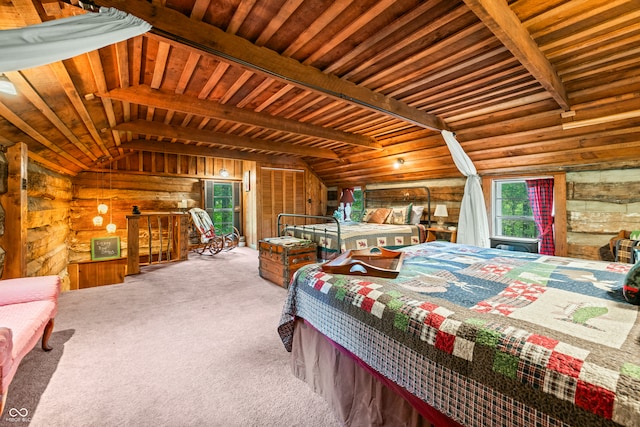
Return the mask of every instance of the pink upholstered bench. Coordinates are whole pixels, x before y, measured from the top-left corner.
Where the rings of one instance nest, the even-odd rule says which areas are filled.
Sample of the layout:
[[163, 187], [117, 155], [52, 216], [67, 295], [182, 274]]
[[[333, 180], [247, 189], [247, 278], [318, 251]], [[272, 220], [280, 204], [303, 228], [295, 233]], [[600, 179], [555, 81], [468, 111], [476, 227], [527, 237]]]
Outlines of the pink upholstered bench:
[[34, 348], [38, 341], [42, 336], [42, 349], [46, 351], [52, 350], [47, 343], [53, 329], [54, 320], [57, 310], [57, 303], [60, 290], [60, 278], [56, 276], [43, 276], [16, 279], [0, 280], [0, 390], [2, 394], [2, 402], [0, 408], [0, 415], [4, 409], [9, 385], [12, 380], [23, 357]]

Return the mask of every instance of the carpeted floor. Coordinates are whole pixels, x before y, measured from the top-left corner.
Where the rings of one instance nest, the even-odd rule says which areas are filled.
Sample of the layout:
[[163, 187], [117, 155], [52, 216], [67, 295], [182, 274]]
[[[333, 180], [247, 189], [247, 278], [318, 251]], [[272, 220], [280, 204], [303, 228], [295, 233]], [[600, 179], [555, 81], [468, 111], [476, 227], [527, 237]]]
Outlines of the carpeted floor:
[[45, 354], [38, 346], [24, 359], [10, 388], [6, 408], [0, 420], [0, 425], [27, 426], [331, 426], [338, 425], [325, 402], [290, 373], [289, 357], [278, 337], [276, 329], [287, 291], [259, 277], [257, 251], [244, 247], [213, 256], [190, 255], [189, 261], [142, 268], [142, 274], [127, 277], [125, 283], [64, 293], [60, 298], [58, 315], [50, 342], [55, 350]]

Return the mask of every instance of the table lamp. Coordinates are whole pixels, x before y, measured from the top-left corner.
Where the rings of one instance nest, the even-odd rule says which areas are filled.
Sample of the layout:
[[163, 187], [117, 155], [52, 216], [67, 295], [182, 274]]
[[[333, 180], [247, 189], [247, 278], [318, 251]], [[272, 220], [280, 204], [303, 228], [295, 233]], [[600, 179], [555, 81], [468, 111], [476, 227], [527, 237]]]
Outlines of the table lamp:
[[434, 216], [437, 217], [437, 222], [438, 228], [444, 228], [444, 220], [448, 215], [448, 213], [446, 205], [442, 204], [438, 204], [435, 209]]

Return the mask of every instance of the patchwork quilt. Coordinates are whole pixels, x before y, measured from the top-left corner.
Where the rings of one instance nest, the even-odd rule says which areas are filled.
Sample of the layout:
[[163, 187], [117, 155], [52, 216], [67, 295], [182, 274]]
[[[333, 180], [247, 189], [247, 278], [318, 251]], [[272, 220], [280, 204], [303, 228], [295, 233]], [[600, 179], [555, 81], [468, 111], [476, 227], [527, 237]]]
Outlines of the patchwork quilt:
[[392, 249], [421, 243], [426, 240], [426, 228], [419, 224], [413, 225], [375, 224], [369, 223], [346, 222], [340, 224], [340, 233], [338, 233], [338, 226], [334, 223], [298, 226], [288, 226], [283, 234], [313, 241], [327, 253], [339, 253], [351, 249], [365, 249], [371, 247], [384, 247]]
[[285, 347], [290, 350], [294, 317], [302, 317], [328, 337], [353, 353], [374, 369], [463, 425], [556, 426], [604, 426], [609, 425], [640, 426], [640, 332], [639, 307], [625, 302], [620, 290], [630, 264], [572, 259], [438, 242], [406, 247], [402, 270], [396, 279], [326, 274], [318, 263], [307, 266], [298, 271], [291, 284], [278, 330]]

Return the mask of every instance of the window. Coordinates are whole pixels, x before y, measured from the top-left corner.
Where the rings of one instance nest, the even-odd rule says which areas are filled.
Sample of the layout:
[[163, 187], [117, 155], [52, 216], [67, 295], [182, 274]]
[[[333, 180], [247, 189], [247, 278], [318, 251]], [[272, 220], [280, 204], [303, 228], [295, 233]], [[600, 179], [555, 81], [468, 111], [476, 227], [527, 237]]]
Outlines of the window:
[[352, 212], [351, 216], [354, 221], [361, 221], [361, 216], [363, 209], [363, 195], [361, 187], [354, 187], [354, 201], [352, 204]]
[[241, 211], [240, 204], [241, 200], [240, 193], [241, 182], [225, 182], [205, 181], [205, 209], [211, 217], [215, 228], [216, 234], [226, 234], [234, 231], [235, 226], [241, 233], [241, 219], [240, 215]]
[[538, 238], [538, 233], [528, 195], [527, 186], [524, 179], [512, 179], [508, 180], [494, 180], [493, 201], [493, 234], [499, 236], [521, 238]]

